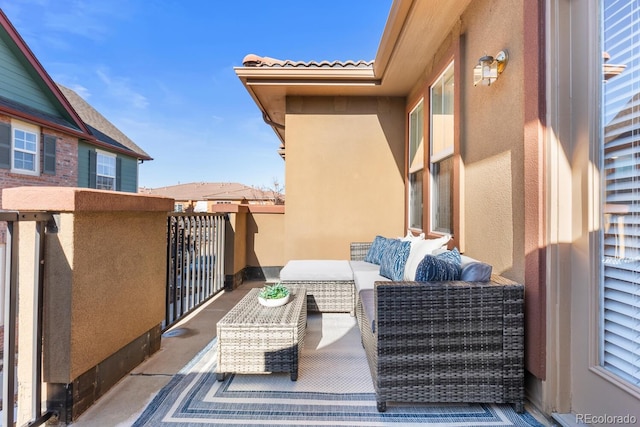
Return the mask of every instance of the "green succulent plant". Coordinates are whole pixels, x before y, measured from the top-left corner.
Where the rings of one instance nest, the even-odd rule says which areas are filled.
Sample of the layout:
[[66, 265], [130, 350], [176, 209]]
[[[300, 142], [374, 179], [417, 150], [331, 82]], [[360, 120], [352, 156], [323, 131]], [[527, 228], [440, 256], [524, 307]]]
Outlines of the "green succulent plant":
[[286, 297], [289, 293], [289, 289], [280, 283], [274, 283], [276, 284], [266, 286], [260, 291], [259, 296], [265, 299], [277, 299]]

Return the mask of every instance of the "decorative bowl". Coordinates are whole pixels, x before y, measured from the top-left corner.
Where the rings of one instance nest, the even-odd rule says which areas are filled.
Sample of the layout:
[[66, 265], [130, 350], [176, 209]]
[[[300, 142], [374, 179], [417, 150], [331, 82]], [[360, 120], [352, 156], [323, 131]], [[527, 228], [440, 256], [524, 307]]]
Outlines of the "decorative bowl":
[[284, 305], [288, 302], [290, 298], [290, 293], [286, 296], [281, 298], [273, 299], [266, 299], [259, 296], [258, 297], [259, 303], [267, 307], [276, 307]]

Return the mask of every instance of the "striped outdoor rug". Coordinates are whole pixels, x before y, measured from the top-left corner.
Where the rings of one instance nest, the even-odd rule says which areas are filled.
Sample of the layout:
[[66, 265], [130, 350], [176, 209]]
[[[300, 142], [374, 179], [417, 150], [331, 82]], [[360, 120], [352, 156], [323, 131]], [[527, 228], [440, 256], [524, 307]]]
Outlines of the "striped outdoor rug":
[[243, 426], [430, 426], [541, 426], [529, 413], [517, 414], [510, 405], [472, 404], [447, 404], [415, 405], [389, 403], [384, 414], [376, 410], [375, 394], [355, 319], [346, 314], [310, 314], [304, 349], [301, 355], [298, 381], [292, 382], [288, 374], [246, 375], [230, 375], [222, 382], [216, 381], [216, 353], [215, 339], [159, 392], [135, 422], [133, 427], [180, 427], [214, 425]]

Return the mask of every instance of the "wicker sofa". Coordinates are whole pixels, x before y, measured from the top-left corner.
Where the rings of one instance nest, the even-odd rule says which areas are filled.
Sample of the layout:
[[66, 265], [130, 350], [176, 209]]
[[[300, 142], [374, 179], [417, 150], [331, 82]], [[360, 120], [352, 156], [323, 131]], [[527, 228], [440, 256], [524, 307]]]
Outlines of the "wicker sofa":
[[[457, 402], [512, 403], [518, 412], [524, 412], [524, 286], [493, 274], [489, 282], [467, 282], [459, 281], [435, 282], [375, 281], [372, 289], [364, 289], [356, 294], [356, 314], [375, 389], [378, 411], [385, 412], [387, 402]], [[351, 243], [351, 261], [363, 261], [371, 243]]]

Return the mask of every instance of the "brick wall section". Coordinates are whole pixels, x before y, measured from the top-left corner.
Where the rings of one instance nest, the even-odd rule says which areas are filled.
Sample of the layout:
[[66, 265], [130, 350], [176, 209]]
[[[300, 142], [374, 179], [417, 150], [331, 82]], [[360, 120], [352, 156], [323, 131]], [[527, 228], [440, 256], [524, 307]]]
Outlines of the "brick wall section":
[[[78, 183], [78, 137], [67, 135], [61, 132], [43, 127], [41, 127], [41, 133], [57, 136], [56, 149], [56, 175], [41, 174], [37, 176], [26, 175], [17, 173], [13, 173], [8, 169], [0, 169], [0, 189], [24, 186], [52, 186], [77, 187]], [[5, 243], [6, 235], [6, 223], [0, 221], [0, 244]], [[0, 121], [10, 123], [10, 118], [6, 116], [0, 115]], [[42, 140], [40, 143], [40, 159], [44, 157]], [[2, 206], [2, 195], [0, 191], [0, 206]]]

